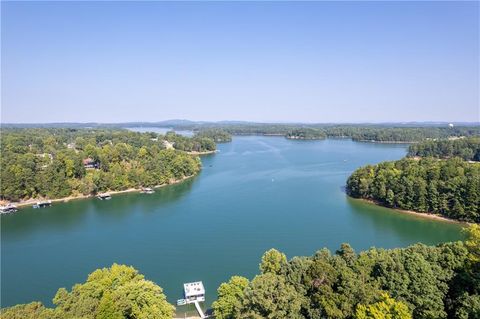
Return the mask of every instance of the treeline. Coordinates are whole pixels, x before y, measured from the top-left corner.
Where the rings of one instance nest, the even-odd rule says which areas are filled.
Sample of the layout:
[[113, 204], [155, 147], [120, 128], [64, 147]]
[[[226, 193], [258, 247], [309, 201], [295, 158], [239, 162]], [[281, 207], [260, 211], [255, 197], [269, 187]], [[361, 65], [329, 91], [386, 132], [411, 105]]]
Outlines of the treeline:
[[471, 136], [480, 136], [480, 126], [457, 126], [451, 127], [446, 125], [438, 126], [416, 125], [380, 124], [375, 125], [371, 124], [346, 124], [342, 125], [334, 124], [310, 124], [294, 123], [290, 124], [272, 123], [253, 123], [231, 122], [209, 123], [179, 122], [170, 124], [177, 129], [199, 130], [214, 129], [220, 129], [234, 135], [282, 135], [287, 137], [296, 131], [300, 132], [305, 131], [309, 131], [318, 136], [351, 138], [356, 141], [389, 142], [419, 142], [428, 139], [442, 139], [454, 137]]
[[[310, 257], [295, 257], [290, 260], [281, 252], [271, 249], [263, 255], [260, 265], [260, 274], [251, 280], [236, 275], [218, 288], [218, 298], [212, 305], [216, 319], [235, 319], [239, 318], [258, 319], [345, 319], [435, 319], [439, 318], [478, 319], [480, 314], [480, 225], [472, 225], [468, 230], [468, 239], [464, 242], [447, 243], [436, 246], [417, 244], [406, 248], [388, 249], [373, 248], [357, 254], [349, 244], [344, 244], [333, 254], [327, 249], [320, 250]], [[38, 302], [1, 309], [1, 318], [10, 319], [84, 318], [89, 319], [153, 318], [165, 319], [174, 317], [174, 307], [167, 302], [161, 288], [141, 275], [133, 268], [115, 264], [111, 267], [98, 270], [89, 275], [85, 283], [75, 285], [70, 292], [63, 288], [59, 289], [53, 300], [56, 308], [47, 308]]]
[[[165, 184], [197, 173], [200, 169], [200, 161], [197, 157], [172, 149], [166, 149], [164, 136], [154, 133], [139, 133], [126, 130], [81, 129], [1, 129], [1, 144], [0, 199], [11, 201], [42, 197], [49, 198], [57, 198], [82, 194], [86, 195], [111, 190], [121, 190]], [[210, 139], [200, 139], [199, 146], [191, 139], [182, 136], [182, 140], [187, 140], [200, 151], [215, 148], [215, 143]]]
[[232, 135], [229, 133], [221, 129], [204, 129], [206, 130], [201, 130], [197, 132], [196, 132], [195, 136], [202, 138], [208, 138], [212, 139], [215, 143], [222, 143], [231, 142], [232, 140]]
[[210, 152], [216, 150], [216, 145], [213, 139], [209, 137], [207, 137], [196, 135], [192, 137], [189, 137], [177, 134], [173, 132], [166, 132], [165, 139], [172, 144], [175, 149], [184, 151], [189, 152]]
[[346, 189], [350, 196], [372, 200], [388, 207], [425, 212], [438, 213], [445, 217], [458, 220], [472, 222], [480, 222], [480, 164], [466, 162], [458, 158], [443, 160], [428, 158], [416, 159], [406, 158], [398, 161], [386, 162], [375, 165], [368, 165], [358, 169], [348, 178]]
[[444, 159], [454, 157], [459, 157], [468, 161], [480, 161], [480, 137], [471, 137], [467, 138], [450, 139], [434, 141], [426, 141], [416, 144], [410, 146], [408, 152], [408, 156], [413, 157], [417, 156], [424, 157], [435, 157]]
[[321, 139], [324, 139], [328, 136], [321, 130], [309, 128], [304, 128], [306, 129], [296, 129], [291, 131], [286, 134], [286, 138], [289, 139], [314, 140]]
[[316, 318], [399, 319], [414, 318], [418, 319], [449, 318], [480, 318], [480, 271], [479, 267], [480, 227], [476, 225], [470, 228], [470, 238], [466, 243], [460, 242], [442, 244], [434, 247], [418, 244], [406, 248], [389, 250], [373, 248], [358, 254], [347, 244], [342, 244], [341, 248], [332, 255], [328, 249], [322, 249], [310, 257], [295, 257], [288, 261], [285, 255], [273, 249], [265, 253], [260, 264], [261, 273], [251, 281], [242, 277], [234, 276], [228, 282], [221, 285], [218, 290], [218, 300], [213, 303], [214, 312], [217, 319], [251, 318], [284, 318], [299, 319]]

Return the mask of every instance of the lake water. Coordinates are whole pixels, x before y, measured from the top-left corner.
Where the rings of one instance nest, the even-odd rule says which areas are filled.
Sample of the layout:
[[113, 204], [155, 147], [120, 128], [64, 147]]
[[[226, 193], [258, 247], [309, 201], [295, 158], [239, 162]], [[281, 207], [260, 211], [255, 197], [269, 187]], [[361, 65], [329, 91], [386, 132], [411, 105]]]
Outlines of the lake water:
[[1, 217], [1, 305], [6, 306], [38, 300], [51, 306], [51, 300], [59, 287], [71, 288], [74, 283], [83, 282], [93, 269], [109, 266], [115, 262], [134, 266], [149, 279], [162, 286], [171, 302], [181, 297], [183, 282], [202, 280], [207, 290], [207, 303], [214, 301], [218, 285], [236, 274], [252, 277], [258, 272], [258, 264], [263, 253], [273, 247], [285, 252], [289, 258], [298, 255], [311, 255], [323, 246], [335, 251], [342, 242], [349, 242], [357, 251], [371, 247], [402, 247], [418, 242], [430, 244], [461, 239], [460, 225], [430, 220], [397, 212], [348, 198], [342, 189], [349, 174], [361, 165], [402, 158], [406, 152], [406, 146], [353, 142], [349, 140], [293, 141], [278, 137], [248, 137], [234, 137], [233, 142], [219, 145], [220, 153], [202, 157], [203, 169], [199, 176], [179, 184], [159, 189], [152, 195], [132, 193], [113, 196], [109, 202], [92, 199], [55, 204], [45, 209], [24, 208], [16, 214]]

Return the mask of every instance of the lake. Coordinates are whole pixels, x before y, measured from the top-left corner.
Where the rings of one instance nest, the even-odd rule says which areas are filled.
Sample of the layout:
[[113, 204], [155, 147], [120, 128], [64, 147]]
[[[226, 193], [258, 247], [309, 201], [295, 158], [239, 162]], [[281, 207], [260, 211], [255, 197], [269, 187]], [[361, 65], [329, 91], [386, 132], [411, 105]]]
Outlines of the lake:
[[352, 171], [362, 165], [401, 158], [406, 154], [406, 145], [390, 144], [360, 143], [344, 139], [331, 139], [319, 141], [294, 141], [279, 137], [248, 136], [234, 138], [232, 143], [219, 144], [219, 153], [202, 157], [203, 169], [199, 176], [179, 184], [158, 189], [154, 195], [134, 193], [116, 195], [109, 201], [90, 199], [54, 204], [51, 208], [41, 209], [22, 208], [18, 213], [1, 217], [1, 303], [3, 307], [37, 300], [49, 305], [59, 287], [71, 288], [74, 283], [84, 282], [88, 274], [95, 269], [117, 263], [132, 265], [148, 278], [163, 287], [171, 303], [181, 297], [183, 282], [202, 280], [206, 287], [208, 305], [215, 299], [218, 285], [236, 274], [252, 278], [258, 271], [258, 264], [263, 253], [273, 247], [285, 252], [289, 258], [298, 255], [310, 255], [324, 246], [333, 251], [347, 241], [358, 251], [374, 246], [387, 248], [402, 247], [419, 242], [430, 244], [461, 239], [460, 225], [417, 217], [348, 198], [343, 189], [347, 178]]

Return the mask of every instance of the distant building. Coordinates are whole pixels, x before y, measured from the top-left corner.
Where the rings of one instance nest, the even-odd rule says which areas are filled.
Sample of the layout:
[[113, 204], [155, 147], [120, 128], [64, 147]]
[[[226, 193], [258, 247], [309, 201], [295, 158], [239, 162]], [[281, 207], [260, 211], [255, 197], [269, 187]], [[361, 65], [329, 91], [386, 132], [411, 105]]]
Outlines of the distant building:
[[98, 169], [99, 167], [99, 163], [96, 161], [90, 158], [87, 158], [83, 160], [83, 164], [86, 169]]
[[454, 126], [454, 124], [450, 123], [448, 124], [449, 128], [453, 128]]
[[196, 301], [201, 302], [205, 301], [205, 290], [202, 282], [198, 282], [186, 283], [184, 285], [184, 296], [187, 304], [188, 303], [193, 303]]

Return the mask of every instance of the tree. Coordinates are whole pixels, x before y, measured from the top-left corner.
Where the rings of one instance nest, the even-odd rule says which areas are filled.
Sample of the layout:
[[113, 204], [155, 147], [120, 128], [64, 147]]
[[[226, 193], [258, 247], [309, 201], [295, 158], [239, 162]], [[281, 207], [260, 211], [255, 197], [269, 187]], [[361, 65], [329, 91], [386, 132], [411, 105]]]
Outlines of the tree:
[[174, 307], [167, 302], [162, 290], [159, 286], [150, 281], [145, 280], [143, 275], [139, 274], [133, 267], [122, 265], [113, 264], [110, 268], [99, 269], [90, 274], [86, 282], [82, 284], [75, 285], [70, 292], [63, 288], [58, 291], [54, 299], [56, 305], [55, 314], [60, 317], [67, 318], [90, 318], [94, 319], [107, 318], [135, 318], [139, 319], [156, 318], [172, 318], [174, 311]]
[[268, 251], [262, 256], [262, 260], [259, 266], [262, 274], [269, 273], [280, 274], [282, 268], [287, 264], [287, 260], [286, 255], [273, 248]]
[[383, 293], [380, 297], [378, 302], [370, 305], [358, 305], [355, 316], [356, 319], [411, 319], [412, 317], [408, 307], [404, 303], [397, 301], [390, 297], [387, 293]]
[[290, 285], [286, 283], [284, 277], [270, 272], [263, 274], [255, 277], [248, 287], [245, 290], [243, 298], [241, 298], [241, 304], [238, 318], [259, 318], [272, 319], [283, 318], [298, 319], [302, 318], [300, 311], [303, 297]]
[[31, 302], [33, 303], [17, 305], [9, 308], [2, 309], [0, 312], [0, 317], [4, 319], [48, 319], [52, 318], [52, 313], [51, 309], [45, 308], [42, 303], [38, 302]]
[[249, 283], [248, 279], [238, 276], [233, 276], [228, 283], [222, 283], [217, 291], [218, 296], [217, 300], [213, 302], [212, 306], [215, 314], [215, 318], [220, 319], [232, 319], [236, 318], [239, 314], [237, 310], [239, 306], [239, 301], [243, 298], [245, 289]]

